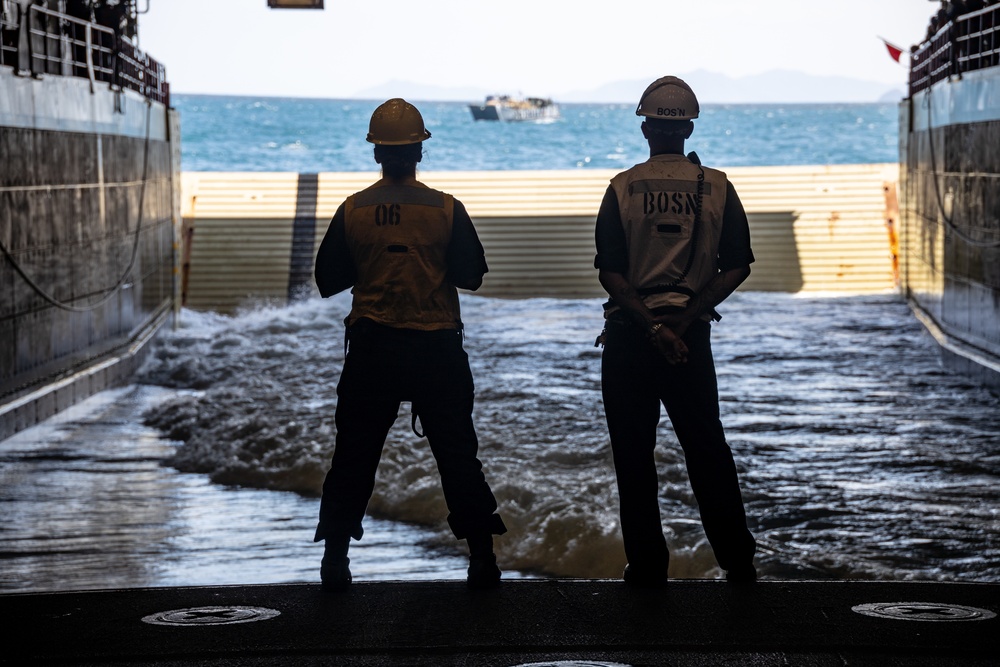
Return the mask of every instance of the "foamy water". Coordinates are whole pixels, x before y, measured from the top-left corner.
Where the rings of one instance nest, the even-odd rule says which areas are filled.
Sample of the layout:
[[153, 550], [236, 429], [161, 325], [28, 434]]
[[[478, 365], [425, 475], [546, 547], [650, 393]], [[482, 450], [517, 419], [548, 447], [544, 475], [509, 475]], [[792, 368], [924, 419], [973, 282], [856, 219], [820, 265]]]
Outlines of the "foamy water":
[[[321, 546], [312, 542], [320, 489], [334, 442], [335, 389], [343, 358], [343, 321], [350, 301], [345, 295], [225, 316], [184, 311], [180, 330], [164, 333], [133, 386], [105, 392], [5, 441], [0, 452], [0, 555], [0, 591], [317, 581]], [[800, 297], [785, 294], [737, 293], [722, 306], [723, 320], [713, 328], [724, 424], [740, 471], [751, 527], [761, 543], [757, 562], [764, 577], [1000, 581], [1000, 399], [941, 370], [936, 346], [896, 296]], [[601, 325], [599, 300], [502, 300], [463, 296], [462, 304], [477, 392], [475, 417], [485, 469], [511, 532], [496, 541], [505, 576], [618, 577], [624, 564], [617, 516], [617, 496], [600, 394], [600, 351], [592, 346]], [[352, 548], [352, 569], [359, 580], [463, 578], [466, 553], [447, 528], [437, 472], [426, 443], [411, 433], [406, 403], [386, 445], [364, 538]], [[658, 430], [661, 502], [675, 578], [720, 576], [700, 525], [679, 448], [665, 417]]]
[[[760, 542], [759, 563], [763, 576], [1000, 581], [1000, 505], [994, 492], [1000, 470], [1000, 400], [940, 369], [934, 344], [896, 295], [857, 297], [799, 297], [784, 294], [737, 293], [720, 309], [725, 317], [713, 330], [724, 420], [741, 475], [752, 528]], [[600, 395], [600, 352], [592, 344], [601, 327], [600, 300], [501, 300], [462, 296], [467, 342], [477, 386], [476, 422], [485, 469], [511, 532], [496, 541], [504, 568], [574, 577], [619, 577], [623, 565], [614, 477]], [[141, 376], [143, 382], [187, 391], [149, 411], [146, 422], [180, 444], [168, 464], [224, 484], [294, 492], [307, 497], [318, 495], [334, 443], [335, 388], [343, 358], [343, 327], [348, 295], [228, 316], [184, 312], [184, 326], [159, 344]], [[457, 550], [444, 519], [447, 514], [430, 450], [410, 430], [406, 403], [386, 445], [370, 510], [375, 517], [425, 525], [428, 546]], [[665, 417], [661, 422], [658, 450], [665, 527], [672, 552], [671, 576], [700, 577], [719, 575], [702, 532], [679, 448]]]
[[[178, 445], [142, 423], [142, 412], [176, 396], [178, 392], [149, 385], [134, 385], [101, 393], [3, 441], [0, 451], [0, 505], [5, 509], [0, 528], [0, 592], [30, 592], [142, 587], [304, 582], [317, 582], [322, 546], [312, 542], [319, 500], [299, 494], [214, 484], [207, 475], [180, 472], [165, 464]], [[433, 532], [404, 523], [369, 519], [363, 547], [356, 549], [353, 571], [361, 579], [453, 579], [465, 576], [466, 559], [456, 553], [437, 549], [426, 542]]]

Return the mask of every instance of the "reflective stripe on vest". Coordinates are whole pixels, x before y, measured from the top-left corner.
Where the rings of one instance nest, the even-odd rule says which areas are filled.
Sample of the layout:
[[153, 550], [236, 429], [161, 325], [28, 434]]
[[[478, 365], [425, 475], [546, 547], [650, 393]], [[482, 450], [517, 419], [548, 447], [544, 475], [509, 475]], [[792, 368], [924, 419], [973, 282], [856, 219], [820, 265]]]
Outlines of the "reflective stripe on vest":
[[[717, 272], [718, 247], [725, 207], [727, 177], [722, 171], [702, 167], [705, 175], [700, 226], [695, 236], [694, 229], [699, 168], [683, 155], [655, 155], [647, 161], [617, 175], [611, 182], [617, 197], [629, 255], [629, 266], [625, 277], [643, 298], [648, 308], [686, 305], [691, 293], [698, 294]], [[696, 235], [694, 260], [686, 277], [666, 292], [656, 288], [672, 284], [684, 271], [691, 253], [692, 242]]]
[[454, 200], [451, 195], [418, 185], [377, 185], [350, 196], [345, 202], [345, 236], [357, 269], [349, 324], [365, 317], [387, 326], [424, 330], [455, 329], [461, 326], [457, 289], [446, 280], [446, 253], [452, 234]]

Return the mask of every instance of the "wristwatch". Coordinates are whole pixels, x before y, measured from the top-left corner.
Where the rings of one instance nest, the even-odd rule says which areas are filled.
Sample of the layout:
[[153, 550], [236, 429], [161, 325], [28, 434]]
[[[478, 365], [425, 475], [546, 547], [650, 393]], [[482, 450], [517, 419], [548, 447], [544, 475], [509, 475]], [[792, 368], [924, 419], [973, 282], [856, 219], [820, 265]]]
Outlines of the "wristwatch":
[[652, 338], [656, 336], [660, 328], [662, 328], [663, 324], [658, 322], [650, 325], [647, 331], [648, 337]]

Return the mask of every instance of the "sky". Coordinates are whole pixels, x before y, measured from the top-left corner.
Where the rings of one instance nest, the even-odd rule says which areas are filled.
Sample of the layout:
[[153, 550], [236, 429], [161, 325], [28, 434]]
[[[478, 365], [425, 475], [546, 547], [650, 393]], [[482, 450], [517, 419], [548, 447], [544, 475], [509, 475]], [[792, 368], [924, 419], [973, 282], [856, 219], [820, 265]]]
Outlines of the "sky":
[[920, 41], [940, 3], [928, 0], [622, 0], [609, 3], [580, 0], [378, 0], [325, 0], [325, 10], [271, 10], [265, 0], [148, 0], [149, 12], [139, 15], [140, 48], [165, 65], [172, 92], [329, 98], [366, 98], [365, 91], [399, 81], [434, 87], [459, 97], [469, 88], [555, 97], [574, 91], [587, 91], [614, 82], [705, 70], [739, 78], [775, 70], [792, 70], [820, 76], [839, 76], [904, 88], [908, 70], [891, 59], [880, 37], [904, 48]]

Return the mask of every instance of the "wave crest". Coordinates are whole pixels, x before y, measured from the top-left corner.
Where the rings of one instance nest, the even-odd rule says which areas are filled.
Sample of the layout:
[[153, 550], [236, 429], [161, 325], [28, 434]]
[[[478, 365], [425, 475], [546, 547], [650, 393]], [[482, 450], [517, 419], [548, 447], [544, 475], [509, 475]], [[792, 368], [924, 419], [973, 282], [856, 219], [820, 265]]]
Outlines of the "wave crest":
[[[581, 345], [600, 324], [596, 302], [562, 302], [554, 309], [542, 299], [525, 303], [525, 310], [504, 314], [477, 312], [489, 308], [487, 300], [465, 298], [462, 305], [473, 317], [490, 317], [490, 326], [470, 333], [467, 345], [479, 389], [474, 417], [480, 440], [480, 458], [510, 533], [496, 540], [497, 554], [506, 568], [573, 577], [619, 577], [625, 563], [617, 511], [617, 490], [600, 402], [599, 353]], [[231, 317], [183, 313], [188, 325], [159, 343], [142, 373], [145, 382], [184, 389], [177, 397], [149, 411], [145, 421], [182, 444], [168, 463], [181, 470], [206, 474], [216, 483], [289, 491], [318, 497], [334, 447], [335, 386], [343, 363], [342, 322], [350, 304], [343, 295], [329, 300], [311, 300], [283, 308], [259, 309]], [[405, 418], [397, 420], [387, 439], [368, 513], [376, 516], [434, 527], [437, 547], [455, 548], [436, 464], [426, 441], [414, 437]], [[552, 335], [540, 336], [532, 318], [544, 320], [550, 334], [554, 326], [578, 342]]]

